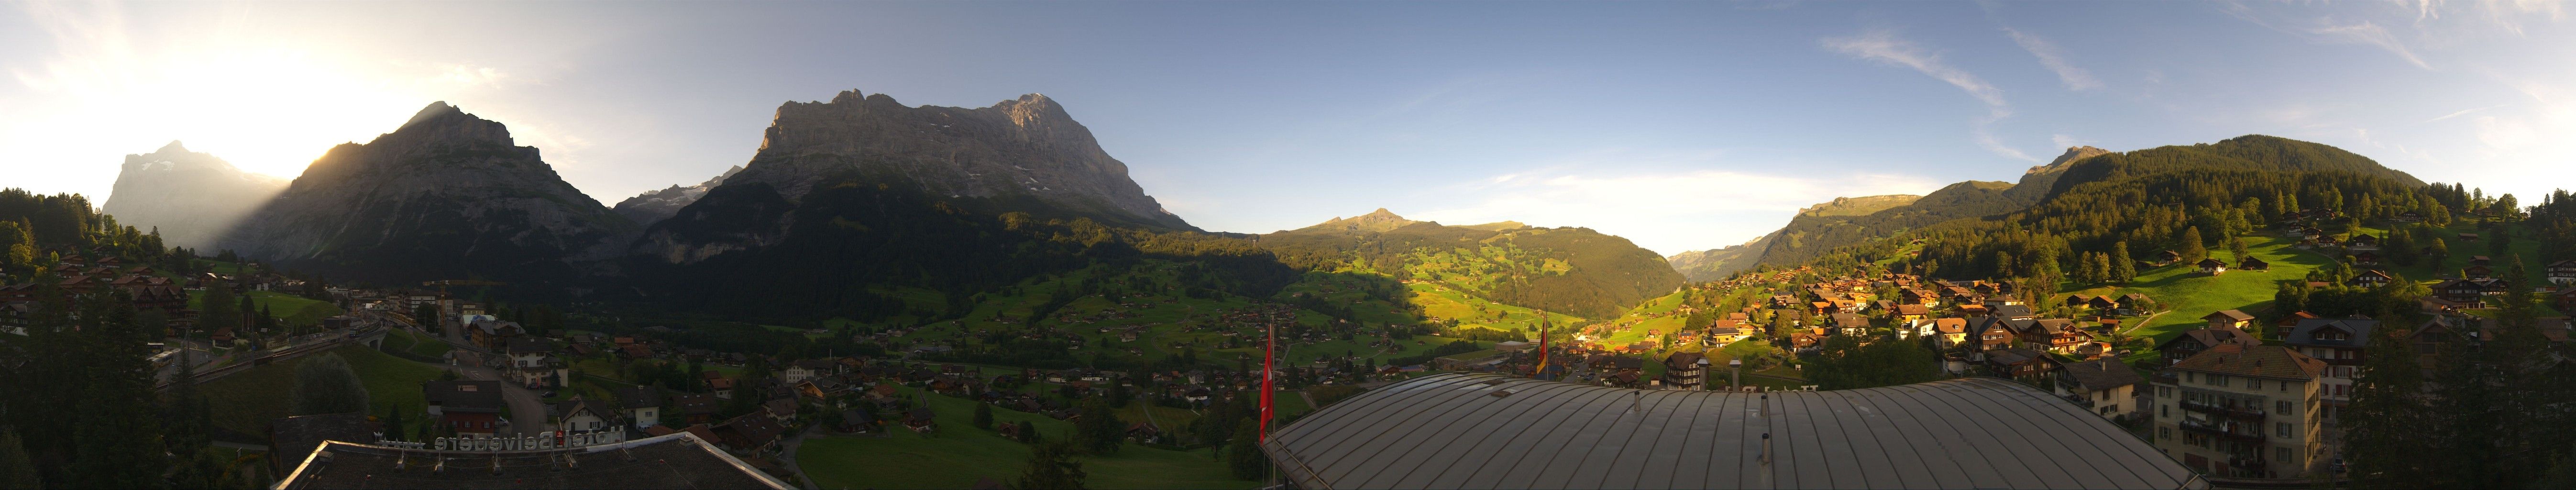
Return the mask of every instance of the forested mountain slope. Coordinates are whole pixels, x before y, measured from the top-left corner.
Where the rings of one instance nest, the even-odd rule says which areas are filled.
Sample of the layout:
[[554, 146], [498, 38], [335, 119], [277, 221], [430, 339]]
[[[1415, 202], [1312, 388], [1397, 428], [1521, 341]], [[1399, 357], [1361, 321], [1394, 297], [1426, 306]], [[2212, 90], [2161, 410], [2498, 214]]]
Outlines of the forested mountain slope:
[[2072, 148], [2049, 164], [2032, 168], [2015, 183], [1969, 181], [1953, 184], [1908, 205], [1890, 208], [1863, 216], [1814, 216], [1802, 214], [1774, 235], [1773, 243], [1760, 252], [1757, 264], [1780, 266], [1804, 263], [1837, 248], [1955, 219], [1986, 217], [2025, 209], [2083, 184], [2185, 169], [2220, 169], [2283, 172], [2336, 171], [2381, 177], [2400, 183], [2422, 185], [2413, 176], [2386, 168], [2368, 158], [2326, 145], [2262, 135], [2248, 135], [2213, 143], [2162, 147], [2126, 152], [2109, 152], [2089, 147]]

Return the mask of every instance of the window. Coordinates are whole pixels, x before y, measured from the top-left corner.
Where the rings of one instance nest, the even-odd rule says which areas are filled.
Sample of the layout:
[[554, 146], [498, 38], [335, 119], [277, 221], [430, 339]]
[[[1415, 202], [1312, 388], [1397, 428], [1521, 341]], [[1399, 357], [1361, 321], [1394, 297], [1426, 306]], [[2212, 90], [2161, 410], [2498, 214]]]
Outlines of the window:
[[2171, 440], [2173, 431], [2172, 427], [2160, 427], [2158, 433], [2158, 440]]
[[[2289, 423], [2284, 422], [2282, 423], [2276, 423], [2276, 436], [2286, 438], [2292, 436], [2292, 429]], [[2286, 456], [2282, 459], [2287, 459]]]
[[2290, 415], [2292, 412], [2292, 408], [2290, 402], [2286, 400], [2283, 400], [2276, 402], [2277, 408], [2276, 414], [2283, 415]]
[[2293, 383], [2287, 382], [2279, 382], [2275, 384], [2278, 385], [2277, 390], [2281, 392], [2287, 392], [2291, 391]]
[[2170, 417], [2170, 405], [2159, 405], [2159, 417]]
[[2276, 448], [2276, 460], [2285, 462], [2291, 460], [2290, 448], [2284, 447]]
[[2248, 389], [2261, 389], [2261, 381], [2258, 379], [2248, 378], [2246, 385]]

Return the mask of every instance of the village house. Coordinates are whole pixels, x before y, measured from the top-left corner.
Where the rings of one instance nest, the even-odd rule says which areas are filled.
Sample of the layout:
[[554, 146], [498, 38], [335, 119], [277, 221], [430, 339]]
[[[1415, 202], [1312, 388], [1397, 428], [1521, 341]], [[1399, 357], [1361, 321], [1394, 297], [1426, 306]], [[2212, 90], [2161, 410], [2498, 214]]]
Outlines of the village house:
[[2245, 332], [2240, 328], [2229, 326], [2190, 330], [2160, 344], [2156, 347], [2167, 364], [2175, 363], [2218, 345], [2229, 344], [2249, 346], [2261, 344], [2260, 340]]
[[2255, 256], [2249, 255], [2240, 258], [2237, 269], [2241, 270], [2256, 271], [2268, 271], [2268, 263]]
[[1996, 351], [2013, 347], [2018, 336], [2008, 320], [1992, 316], [1987, 316], [1968, 320], [1966, 330], [1967, 335], [1974, 338], [1971, 344], [1971, 350], [1979, 353]]
[[2031, 320], [2037, 317], [2036, 312], [2027, 305], [2019, 304], [2017, 300], [2009, 304], [1992, 304], [1988, 305], [1991, 316], [2012, 320]]
[[2117, 360], [2105, 359], [2067, 364], [2057, 371], [2057, 393], [2106, 418], [2123, 421], [2147, 408], [2137, 398], [2144, 393], [2139, 389], [2148, 381], [2128, 365]]
[[1946, 350], [1966, 342], [1969, 320], [1962, 318], [1940, 318], [1932, 320], [1933, 335], [1937, 335], [1937, 341], [1939, 348]]
[[2334, 422], [2340, 409], [2349, 403], [2354, 379], [2358, 377], [2364, 358], [2367, 340], [2381, 322], [2365, 318], [2342, 319], [2306, 319], [2288, 329], [2285, 339], [2287, 346], [2302, 354], [2327, 364], [2318, 377], [2320, 397], [2324, 402], [2319, 418], [2328, 422]]
[[472, 437], [488, 437], [498, 430], [505, 408], [503, 386], [500, 381], [428, 381], [423, 383], [423, 393], [427, 403], [426, 412], [438, 423], [461, 435]]
[[767, 415], [759, 413], [752, 413], [736, 417], [710, 429], [719, 444], [731, 450], [746, 453], [759, 454], [775, 448], [779, 436], [785, 432], [785, 428]]
[[495, 351], [505, 350], [509, 340], [525, 335], [524, 328], [516, 322], [489, 320], [478, 320], [468, 324], [467, 333], [470, 341], [478, 346]]
[[562, 387], [570, 378], [569, 365], [560, 359], [553, 356], [553, 344], [549, 339], [533, 337], [519, 337], [508, 340], [506, 351], [511, 366], [508, 372], [512, 382], [528, 387]]
[[2062, 354], [2071, 354], [2079, 346], [2093, 340], [2091, 335], [2078, 329], [2072, 319], [2037, 319], [2026, 323], [2016, 322], [2006, 322], [2010, 325], [2022, 327], [2018, 334], [2021, 341], [2030, 347]]
[[2218, 311], [2201, 318], [2209, 323], [2207, 328], [2230, 328], [2241, 331], [2250, 326], [2255, 317], [2239, 310], [2231, 309]]
[[681, 416], [684, 424], [693, 424], [712, 423], [714, 418], [721, 410], [721, 403], [714, 396], [706, 394], [677, 394], [670, 397], [671, 414]]
[[617, 411], [604, 401], [582, 399], [578, 394], [567, 400], [554, 404], [549, 407], [559, 429], [569, 431], [589, 431], [616, 430], [621, 428], [623, 421]]
[[618, 403], [617, 408], [622, 411], [625, 419], [631, 421], [638, 430], [660, 425], [660, 411], [663, 405], [663, 396], [659, 387], [649, 386], [620, 387], [613, 393]]
[[2395, 279], [2385, 272], [2377, 269], [2362, 270], [2346, 281], [2347, 285], [2358, 287], [2377, 287], [2391, 282]]
[[2563, 286], [2576, 286], [2576, 259], [2556, 261], [2545, 266], [2544, 278], [2551, 283]]
[[2195, 264], [2199, 272], [2204, 274], [2217, 275], [2223, 274], [2226, 270], [2226, 264], [2214, 258], [2205, 258]]
[[2218, 345], [2169, 366], [2155, 381], [2155, 445], [2193, 470], [2216, 476], [2246, 478], [2296, 478], [2326, 470], [2324, 463], [2334, 457], [2335, 449], [2325, 444], [2326, 434], [2318, 413], [2322, 404], [2318, 378], [2327, 364], [2282, 346]]
[[1985, 352], [1985, 362], [1992, 375], [2019, 380], [2036, 378], [2056, 370], [2058, 363], [2044, 353], [2034, 350], [2015, 347], [1999, 349]]
[[782, 370], [779, 378], [781, 382], [791, 385], [796, 384], [808, 379], [836, 374], [838, 369], [838, 364], [828, 360], [808, 359], [791, 362], [786, 369]]
[[1662, 385], [1668, 389], [1697, 390], [1702, 388], [1710, 364], [1706, 356], [1697, 352], [1674, 352], [1663, 359], [1664, 371], [1661, 381]]

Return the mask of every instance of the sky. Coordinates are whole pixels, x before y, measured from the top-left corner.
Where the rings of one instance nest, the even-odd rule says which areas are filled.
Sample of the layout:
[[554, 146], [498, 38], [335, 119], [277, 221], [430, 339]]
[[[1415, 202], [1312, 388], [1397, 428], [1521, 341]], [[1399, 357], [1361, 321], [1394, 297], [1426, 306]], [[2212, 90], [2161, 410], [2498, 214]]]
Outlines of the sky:
[[2530, 196], [2576, 183], [2576, 35], [2565, 4], [2542, 2], [1974, 2], [1543, 3], [1398, 2], [274, 3], [16, 3], [0, 5], [0, 186], [107, 197], [124, 154], [148, 153], [175, 139], [252, 171], [290, 178], [334, 144], [372, 140], [434, 100], [504, 123], [570, 182], [605, 204], [673, 184], [694, 184], [750, 159], [779, 103], [828, 99], [842, 89], [887, 94], [906, 104], [981, 107], [1032, 92], [1055, 98], [1168, 209], [1207, 230], [1263, 233], [1386, 208], [1409, 218], [1463, 224], [1513, 220], [1539, 226], [1586, 226], [1664, 254], [1738, 244], [1778, 228], [1799, 208], [1840, 196], [1923, 193], [1960, 180], [2009, 180], [2078, 144], [2123, 151], [2265, 133], [2339, 146], [2426, 179]]

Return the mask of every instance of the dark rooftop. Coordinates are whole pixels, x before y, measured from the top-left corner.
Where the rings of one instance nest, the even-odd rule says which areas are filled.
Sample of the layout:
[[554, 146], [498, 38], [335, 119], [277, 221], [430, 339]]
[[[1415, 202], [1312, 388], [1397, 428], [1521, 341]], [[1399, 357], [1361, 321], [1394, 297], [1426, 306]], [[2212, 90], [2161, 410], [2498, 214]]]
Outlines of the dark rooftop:
[[663, 489], [783, 489], [794, 488], [755, 469], [692, 434], [684, 432], [615, 444], [569, 449], [493, 452], [442, 452], [330, 441], [301, 457], [302, 463], [274, 488], [288, 489], [351, 488], [429, 489], [580, 489], [603, 488]]
[[428, 381], [423, 383], [424, 396], [429, 404], [439, 406], [444, 411], [485, 412], [499, 413], [504, 407], [501, 381], [461, 381]]
[[2067, 364], [2062, 367], [2068, 378], [2085, 389], [2092, 391], [2102, 391], [2124, 386], [2142, 384], [2147, 381], [2133, 368], [2112, 358]]
[[1625, 389], [1452, 372], [1422, 377], [1371, 390], [1324, 408], [1281, 429], [1261, 446], [1291, 485], [1310, 488], [2208, 488], [2208, 481], [2105, 419], [2024, 385], [1991, 378], [1968, 378], [1868, 389], [1758, 393]]

